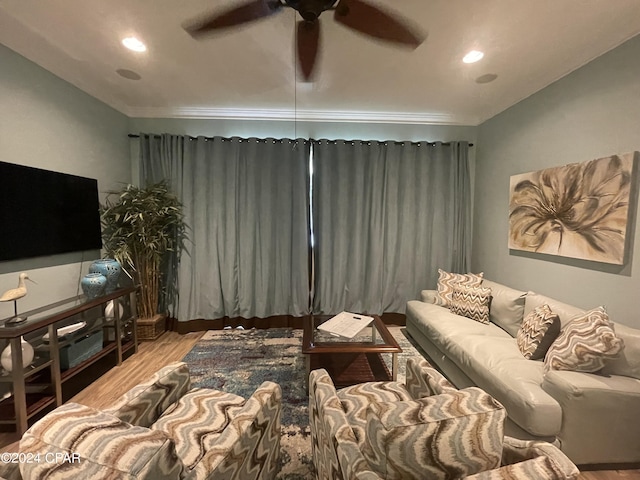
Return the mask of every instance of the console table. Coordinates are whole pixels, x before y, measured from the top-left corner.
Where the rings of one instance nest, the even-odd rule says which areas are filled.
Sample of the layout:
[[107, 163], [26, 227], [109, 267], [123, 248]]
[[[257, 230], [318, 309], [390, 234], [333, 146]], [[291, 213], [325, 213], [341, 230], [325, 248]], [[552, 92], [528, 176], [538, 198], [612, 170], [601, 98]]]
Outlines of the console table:
[[[126, 352], [137, 352], [138, 344], [136, 330], [136, 289], [128, 286], [93, 300], [81, 295], [20, 314], [28, 319], [18, 324], [7, 323], [10, 318], [0, 319], [0, 352], [11, 344], [11, 373], [3, 368], [0, 377], [0, 425], [14, 424], [18, 433], [22, 434], [27, 430], [30, 419], [49, 407], [63, 404], [63, 391], [64, 383], [99, 360], [113, 353], [115, 364], [120, 365]], [[24, 369], [21, 342], [22, 337], [34, 348], [34, 358], [31, 364]], [[64, 359], [64, 367], [61, 361], [61, 354]], [[64, 330], [71, 325], [75, 327]], [[74, 331], [65, 335], [68, 330]], [[84, 347], [91, 344], [91, 348]]]

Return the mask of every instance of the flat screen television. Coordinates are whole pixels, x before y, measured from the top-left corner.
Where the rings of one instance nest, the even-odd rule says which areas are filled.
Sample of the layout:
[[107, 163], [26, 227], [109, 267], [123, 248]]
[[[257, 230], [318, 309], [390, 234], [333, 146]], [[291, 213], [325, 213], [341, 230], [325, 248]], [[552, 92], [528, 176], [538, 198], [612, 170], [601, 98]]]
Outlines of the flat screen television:
[[13, 164], [0, 161], [0, 261], [5, 261], [89, 250], [100, 249], [102, 245], [97, 180], [73, 175]]

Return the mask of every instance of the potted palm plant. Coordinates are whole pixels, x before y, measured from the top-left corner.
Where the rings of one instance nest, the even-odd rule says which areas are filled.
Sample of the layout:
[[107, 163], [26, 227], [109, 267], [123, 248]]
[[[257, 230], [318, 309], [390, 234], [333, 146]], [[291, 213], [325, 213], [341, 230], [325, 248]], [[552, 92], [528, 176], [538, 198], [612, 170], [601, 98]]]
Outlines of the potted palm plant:
[[[142, 188], [132, 185], [126, 185], [122, 190], [109, 192], [105, 202], [101, 207], [103, 246], [107, 254], [119, 261], [123, 269], [138, 287], [138, 334], [140, 339], [154, 339], [165, 330], [166, 311], [159, 311], [161, 304], [166, 305], [165, 296], [175, 290], [174, 285], [167, 281], [167, 270], [176, 269], [186, 236], [186, 225], [183, 218], [182, 205], [176, 196], [170, 191], [165, 181]], [[176, 279], [175, 272], [170, 278]]]

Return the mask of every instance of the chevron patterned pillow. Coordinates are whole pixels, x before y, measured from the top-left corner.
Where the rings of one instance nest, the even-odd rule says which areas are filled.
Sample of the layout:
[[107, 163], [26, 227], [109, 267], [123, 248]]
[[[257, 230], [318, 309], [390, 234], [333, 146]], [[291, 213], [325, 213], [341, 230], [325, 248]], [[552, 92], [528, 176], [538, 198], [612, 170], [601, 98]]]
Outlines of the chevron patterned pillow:
[[388, 480], [436, 479], [461, 478], [500, 466], [506, 412], [502, 405], [485, 392], [476, 386], [458, 391], [453, 391], [412, 401], [371, 403], [368, 408], [366, 418], [367, 430], [362, 452], [372, 469]]
[[550, 347], [545, 357], [545, 372], [552, 370], [568, 370], [591, 373], [596, 372], [602, 369], [606, 360], [617, 357], [624, 348], [624, 342], [617, 337], [609, 321], [609, 317], [603, 307], [598, 307], [573, 318], [566, 324], [555, 341]]
[[533, 360], [542, 359], [551, 345], [560, 333], [561, 324], [559, 316], [551, 311], [550, 305], [544, 304], [534, 309], [525, 317], [516, 337], [518, 348], [525, 358]]
[[451, 302], [453, 293], [453, 289], [455, 285], [474, 286], [480, 286], [483, 280], [483, 272], [476, 274], [471, 273], [463, 274], [453, 273], [447, 272], [441, 269], [438, 269], [439, 276], [437, 286], [437, 293], [435, 301], [436, 305], [444, 306], [448, 307]]
[[487, 324], [490, 322], [490, 311], [491, 289], [483, 287], [472, 287], [457, 285], [453, 288], [452, 299], [449, 306], [450, 312]]

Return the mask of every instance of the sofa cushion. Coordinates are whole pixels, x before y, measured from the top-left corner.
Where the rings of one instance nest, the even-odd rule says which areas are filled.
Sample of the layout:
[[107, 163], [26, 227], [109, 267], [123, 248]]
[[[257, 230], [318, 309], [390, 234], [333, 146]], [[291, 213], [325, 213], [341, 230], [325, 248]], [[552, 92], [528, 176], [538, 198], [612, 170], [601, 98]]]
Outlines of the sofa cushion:
[[445, 354], [457, 364], [477, 385], [502, 403], [506, 409], [511, 420], [527, 432], [540, 437], [553, 437], [560, 431], [562, 420], [562, 411], [558, 402], [540, 387], [544, 377], [543, 362], [527, 360], [521, 354], [514, 338], [503, 332], [508, 338], [501, 338], [474, 335], [456, 336], [446, 346]]
[[452, 299], [454, 285], [459, 284], [469, 286], [480, 286], [483, 278], [483, 273], [475, 274], [471, 273], [463, 274], [453, 273], [447, 272], [441, 269], [438, 269], [439, 279], [438, 277], [437, 289], [438, 293], [435, 304], [442, 306], [448, 306]]
[[473, 387], [462, 391], [450, 392], [413, 401], [372, 403], [367, 410], [366, 437], [363, 453], [372, 468], [384, 478], [403, 480], [431, 478], [435, 479], [458, 478], [498, 467], [501, 460], [504, 423], [506, 414], [501, 404], [479, 388]]
[[485, 324], [489, 322], [489, 305], [491, 298], [491, 289], [480, 287], [471, 287], [463, 285], [454, 285], [453, 290], [452, 299], [449, 305], [449, 309], [453, 313], [467, 317]]
[[609, 322], [609, 318], [602, 306], [575, 317], [565, 325], [555, 342], [550, 347], [545, 357], [545, 370], [569, 370], [581, 372], [596, 372], [602, 369], [606, 359], [614, 358], [621, 352], [624, 347], [623, 341], [617, 337]]
[[193, 469], [206, 452], [217, 444], [219, 437], [235, 414], [246, 402], [244, 398], [234, 394], [203, 388], [195, 388], [190, 391], [164, 413], [151, 428], [162, 432], [175, 442], [177, 454], [188, 469]]
[[535, 308], [545, 304], [549, 305], [550, 309], [559, 316], [562, 328], [570, 320], [577, 315], [585, 312], [585, 310], [574, 306], [534, 292], [528, 291], [525, 300], [524, 315], [526, 316]]
[[512, 337], [516, 336], [524, 316], [524, 309], [527, 292], [514, 289], [498, 283], [484, 279], [482, 285], [484, 287], [490, 288], [492, 293], [492, 297], [490, 305], [490, 320], [508, 332]]
[[516, 338], [518, 347], [525, 358], [533, 360], [538, 360], [544, 357], [548, 349], [560, 332], [560, 320], [557, 314], [553, 313], [548, 305], [546, 304], [536, 308], [526, 316]]
[[617, 323], [614, 327], [617, 337], [623, 341], [625, 346], [621, 353], [615, 358], [607, 360], [601, 374], [608, 375], [620, 375], [640, 379], [640, 330], [636, 329]]
[[451, 336], [464, 335], [479, 335], [494, 336], [502, 338], [512, 338], [509, 334], [495, 324], [484, 324], [453, 313], [448, 309], [436, 305], [415, 301], [409, 301], [407, 304], [407, 315], [415, 319], [417, 327], [429, 338], [436, 337], [445, 340]]
[[43, 459], [47, 456], [59, 458], [77, 459], [63, 463], [47, 461], [20, 464], [22, 477], [26, 479], [41, 479], [62, 480], [72, 478], [84, 478], [173, 479], [183, 478], [186, 473], [185, 467], [177, 455], [173, 441], [162, 432], [128, 424], [114, 416], [79, 404], [69, 403], [57, 408], [32, 426], [24, 435], [20, 443], [20, 452], [24, 454], [40, 454]]

